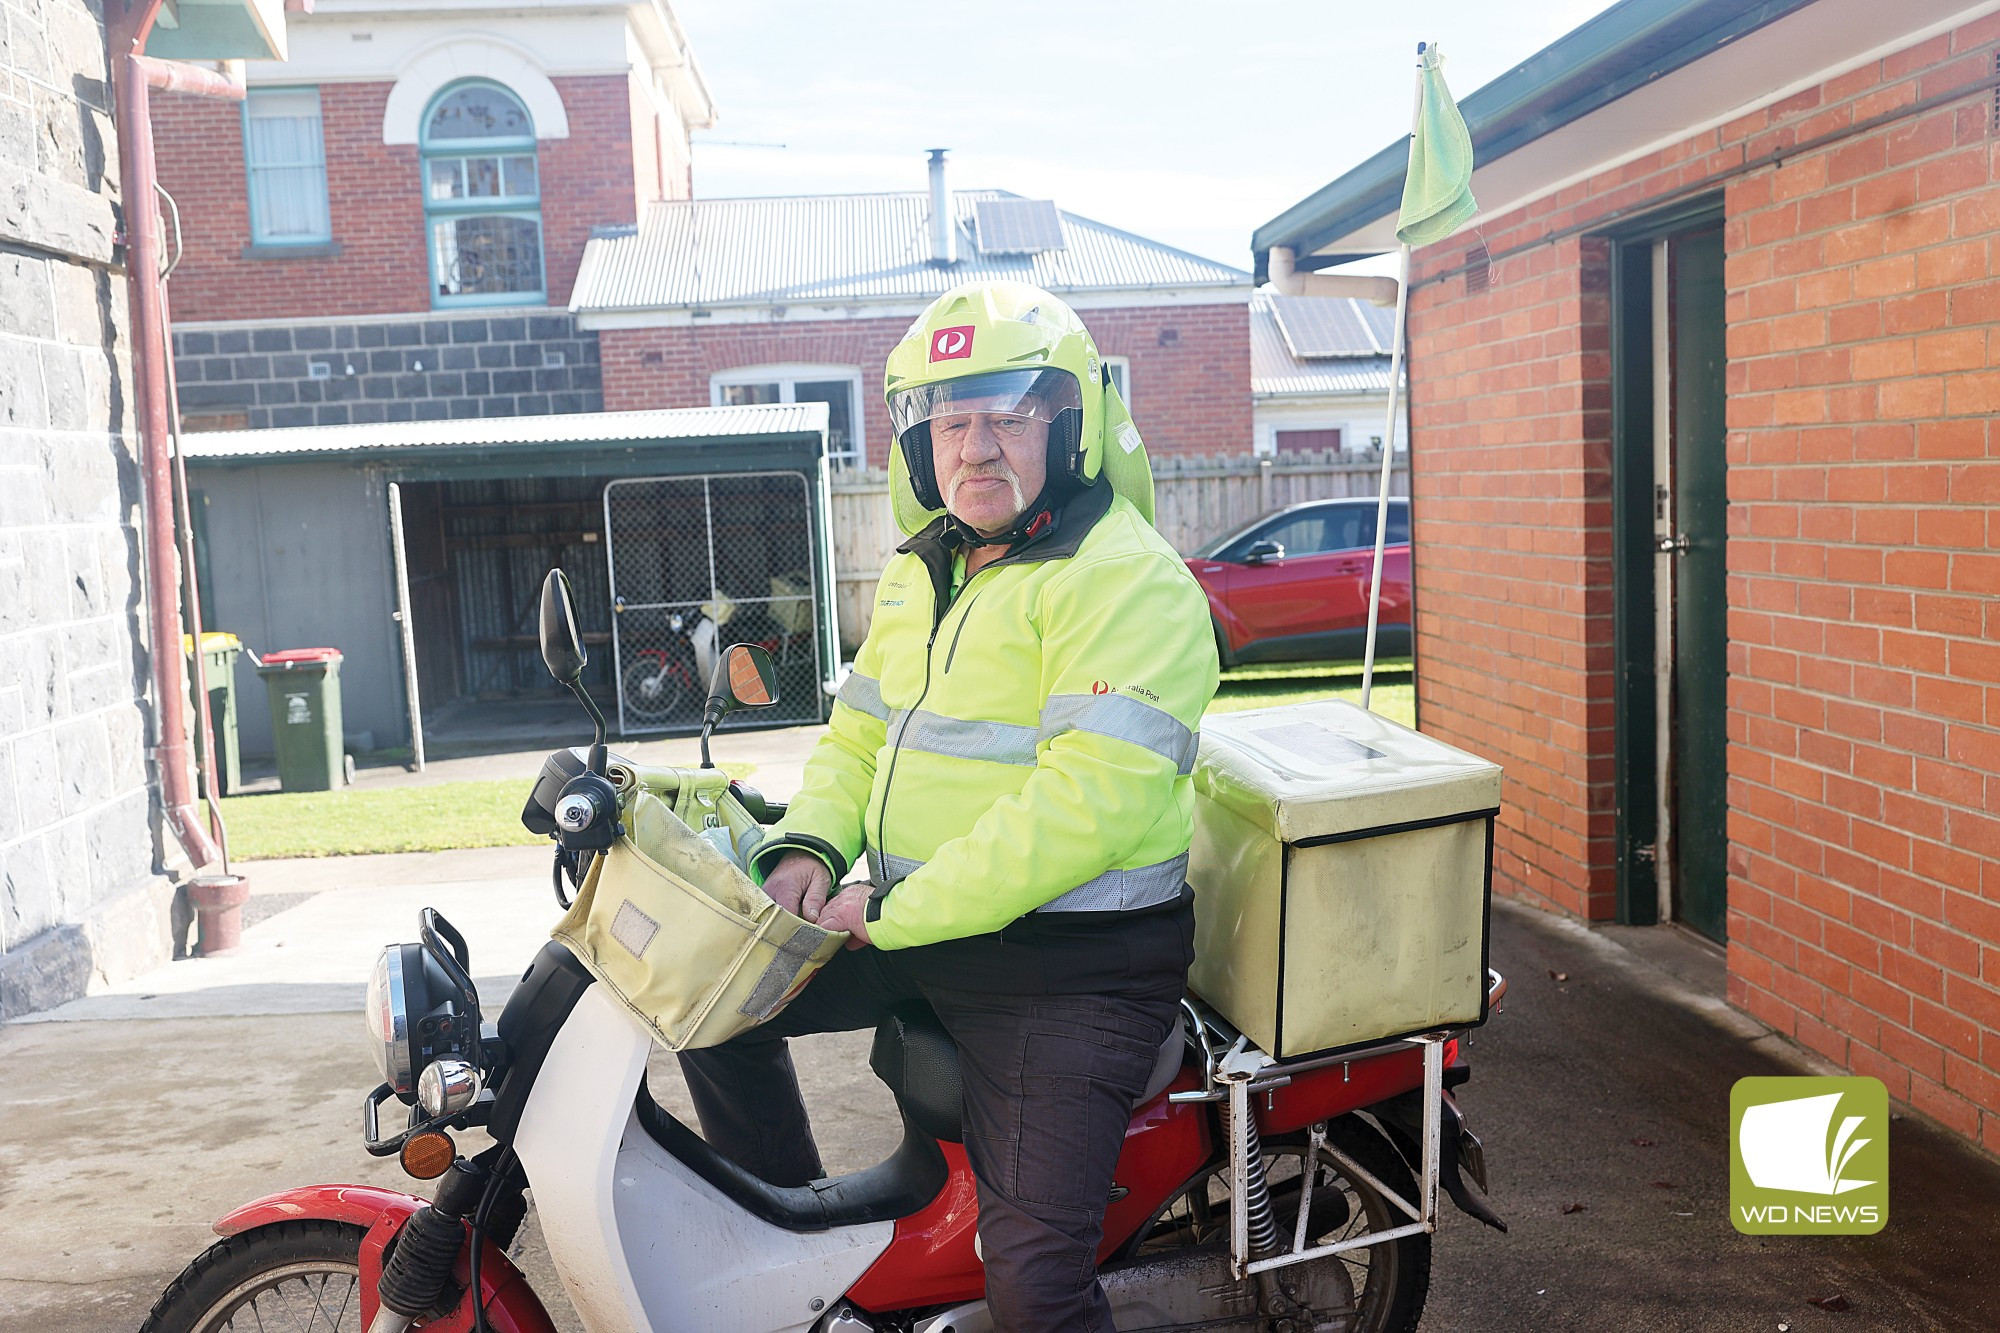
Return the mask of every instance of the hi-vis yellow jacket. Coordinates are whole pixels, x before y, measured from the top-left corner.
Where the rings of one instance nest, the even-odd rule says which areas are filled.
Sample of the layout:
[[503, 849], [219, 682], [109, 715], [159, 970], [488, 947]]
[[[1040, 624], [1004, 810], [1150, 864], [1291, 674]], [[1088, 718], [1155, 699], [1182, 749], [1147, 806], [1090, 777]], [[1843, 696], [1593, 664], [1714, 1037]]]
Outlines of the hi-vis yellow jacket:
[[1102, 479], [1067, 503], [1054, 527], [977, 572], [953, 595], [953, 554], [941, 539], [942, 519], [905, 542], [880, 579], [870, 631], [833, 708], [830, 728], [808, 760], [803, 788], [756, 858], [761, 873], [788, 847], [817, 851], [839, 876], [865, 851], [877, 890], [868, 912], [875, 946], [892, 949], [993, 932], [1030, 911], [1130, 911], [1172, 901], [1182, 892], [1192, 829], [1192, 772], [1200, 717], [1214, 693], [1219, 672], [1206, 599], [1183, 562], [1135, 506]]

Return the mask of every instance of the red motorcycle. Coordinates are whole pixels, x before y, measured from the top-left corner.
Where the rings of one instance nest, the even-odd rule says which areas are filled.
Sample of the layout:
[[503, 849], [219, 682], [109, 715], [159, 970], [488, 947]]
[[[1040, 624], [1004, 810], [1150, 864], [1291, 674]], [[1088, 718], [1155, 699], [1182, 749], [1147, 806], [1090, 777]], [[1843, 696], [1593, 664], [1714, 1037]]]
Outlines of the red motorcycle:
[[[877, 1030], [870, 1065], [894, 1093], [905, 1127], [899, 1149], [867, 1170], [794, 1188], [772, 1186], [725, 1159], [659, 1105], [645, 1087], [652, 1036], [561, 942], [544, 945], [489, 1031], [462, 936], [426, 909], [417, 943], [390, 946], [377, 961], [367, 1000], [368, 1038], [385, 1079], [364, 1101], [364, 1148], [439, 1184], [433, 1197], [356, 1185], [307, 1186], [251, 1202], [216, 1223], [222, 1238], [169, 1286], [142, 1333], [325, 1328], [371, 1333], [422, 1329], [541, 1333], [553, 1325], [506, 1252], [525, 1216], [529, 1187], [557, 1274], [591, 1333], [867, 1333], [979, 1333], [990, 1328], [976, 1231], [977, 1193], [962, 1145], [957, 1050], [926, 1008], [898, 1013]], [[1419, 1324], [1442, 1194], [1485, 1224], [1505, 1228], [1464, 1180], [1485, 1184], [1483, 1153], [1451, 1096], [1470, 1074], [1454, 1030], [1284, 1061], [1267, 1056], [1211, 1009], [1190, 998], [1130, 1122], [1105, 1218], [1098, 1272], [1121, 1329], [1403, 1333]], [[585, 660], [562, 597], [544, 599], [543, 647], [550, 670], [585, 702], [597, 726], [593, 746], [551, 755], [522, 819], [556, 838], [559, 872], [576, 881], [589, 858], [622, 836], [600, 715], [576, 682]], [[704, 715], [709, 727], [730, 707], [775, 703], [776, 670], [761, 649], [737, 644]], [[472, 1157], [458, 1153], [451, 1131], [483, 1126], [493, 1144]], [[767, 823], [783, 810], [738, 784], [737, 799]], [[392, 1102], [410, 1107], [406, 1127], [385, 1135], [378, 1113]], [[1487, 972], [1486, 1008], [1501, 998], [1504, 982]], [[751, 699], [736, 694], [743, 681], [763, 682]]]

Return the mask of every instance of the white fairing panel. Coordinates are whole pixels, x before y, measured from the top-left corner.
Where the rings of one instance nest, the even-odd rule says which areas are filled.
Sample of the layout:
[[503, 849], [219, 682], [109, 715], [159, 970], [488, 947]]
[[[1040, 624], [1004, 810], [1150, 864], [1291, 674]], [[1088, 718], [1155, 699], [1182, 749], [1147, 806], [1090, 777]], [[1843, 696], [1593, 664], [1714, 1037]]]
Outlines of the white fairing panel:
[[772, 1333], [806, 1329], [886, 1250], [895, 1229], [889, 1221], [814, 1233], [792, 1233], [753, 1218], [650, 1140], [631, 1111], [650, 1048], [649, 1037], [597, 986], [583, 993], [543, 1064], [515, 1138], [553, 1261], [582, 1320], [591, 1333]]
[[657, 1333], [709, 1333], [723, 1329], [753, 1331], [806, 1330], [885, 1252], [895, 1232], [888, 1221], [801, 1234], [775, 1227], [748, 1214], [654, 1142], [632, 1116], [619, 1159], [615, 1204], [635, 1283]]
[[649, 1054], [650, 1038], [594, 985], [584, 991], [546, 1056], [521, 1117], [515, 1142], [555, 1267], [578, 1314], [591, 1333], [652, 1333], [620, 1247], [611, 1187], [626, 1123]]

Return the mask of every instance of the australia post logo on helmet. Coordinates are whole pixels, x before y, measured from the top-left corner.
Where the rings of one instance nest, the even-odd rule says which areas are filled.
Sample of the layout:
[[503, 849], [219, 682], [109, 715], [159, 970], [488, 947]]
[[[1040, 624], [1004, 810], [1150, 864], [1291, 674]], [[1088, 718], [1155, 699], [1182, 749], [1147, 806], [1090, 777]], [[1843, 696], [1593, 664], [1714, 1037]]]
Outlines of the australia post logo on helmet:
[[969, 358], [972, 354], [975, 326], [963, 325], [938, 329], [930, 338], [929, 362]]

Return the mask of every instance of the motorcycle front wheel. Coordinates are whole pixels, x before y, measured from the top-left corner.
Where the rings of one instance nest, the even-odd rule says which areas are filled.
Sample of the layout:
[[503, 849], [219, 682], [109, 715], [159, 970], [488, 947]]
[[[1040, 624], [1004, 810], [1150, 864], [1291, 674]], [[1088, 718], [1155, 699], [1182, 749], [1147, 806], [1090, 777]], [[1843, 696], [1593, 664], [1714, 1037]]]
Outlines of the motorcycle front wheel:
[[220, 1241], [194, 1260], [166, 1289], [140, 1328], [140, 1333], [358, 1333], [363, 1329], [359, 1253], [363, 1229], [328, 1221], [306, 1220], [269, 1224]]
[[[1283, 1292], [1316, 1314], [1309, 1326], [1319, 1333], [1416, 1333], [1427, 1295], [1431, 1260], [1430, 1236], [1419, 1233], [1274, 1271]], [[1226, 1261], [1230, 1221], [1228, 1171], [1219, 1163], [1193, 1178], [1169, 1199], [1123, 1251], [1121, 1260], [1142, 1261], [1195, 1247], [1215, 1251]], [[1402, 1225], [1410, 1219], [1368, 1182], [1323, 1152], [1312, 1165], [1313, 1195], [1306, 1222], [1309, 1248]], [[1383, 1184], [1413, 1203], [1419, 1197], [1414, 1176], [1392, 1144], [1372, 1126], [1351, 1115], [1330, 1122], [1327, 1139]], [[1264, 1137], [1264, 1161], [1275, 1217], [1287, 1249], [1294, 1235], [1302, 1181], [1307, 1169], [1308, 1137], [1301, 1134]], [[1262, 1319], [1232, 1319], [1253, 1302], [1248, 1283], [1232, 1294], [1211, 1288], [1221, 1303], [1210, 1314], [1219, 1329], [1268, 1328]]]

